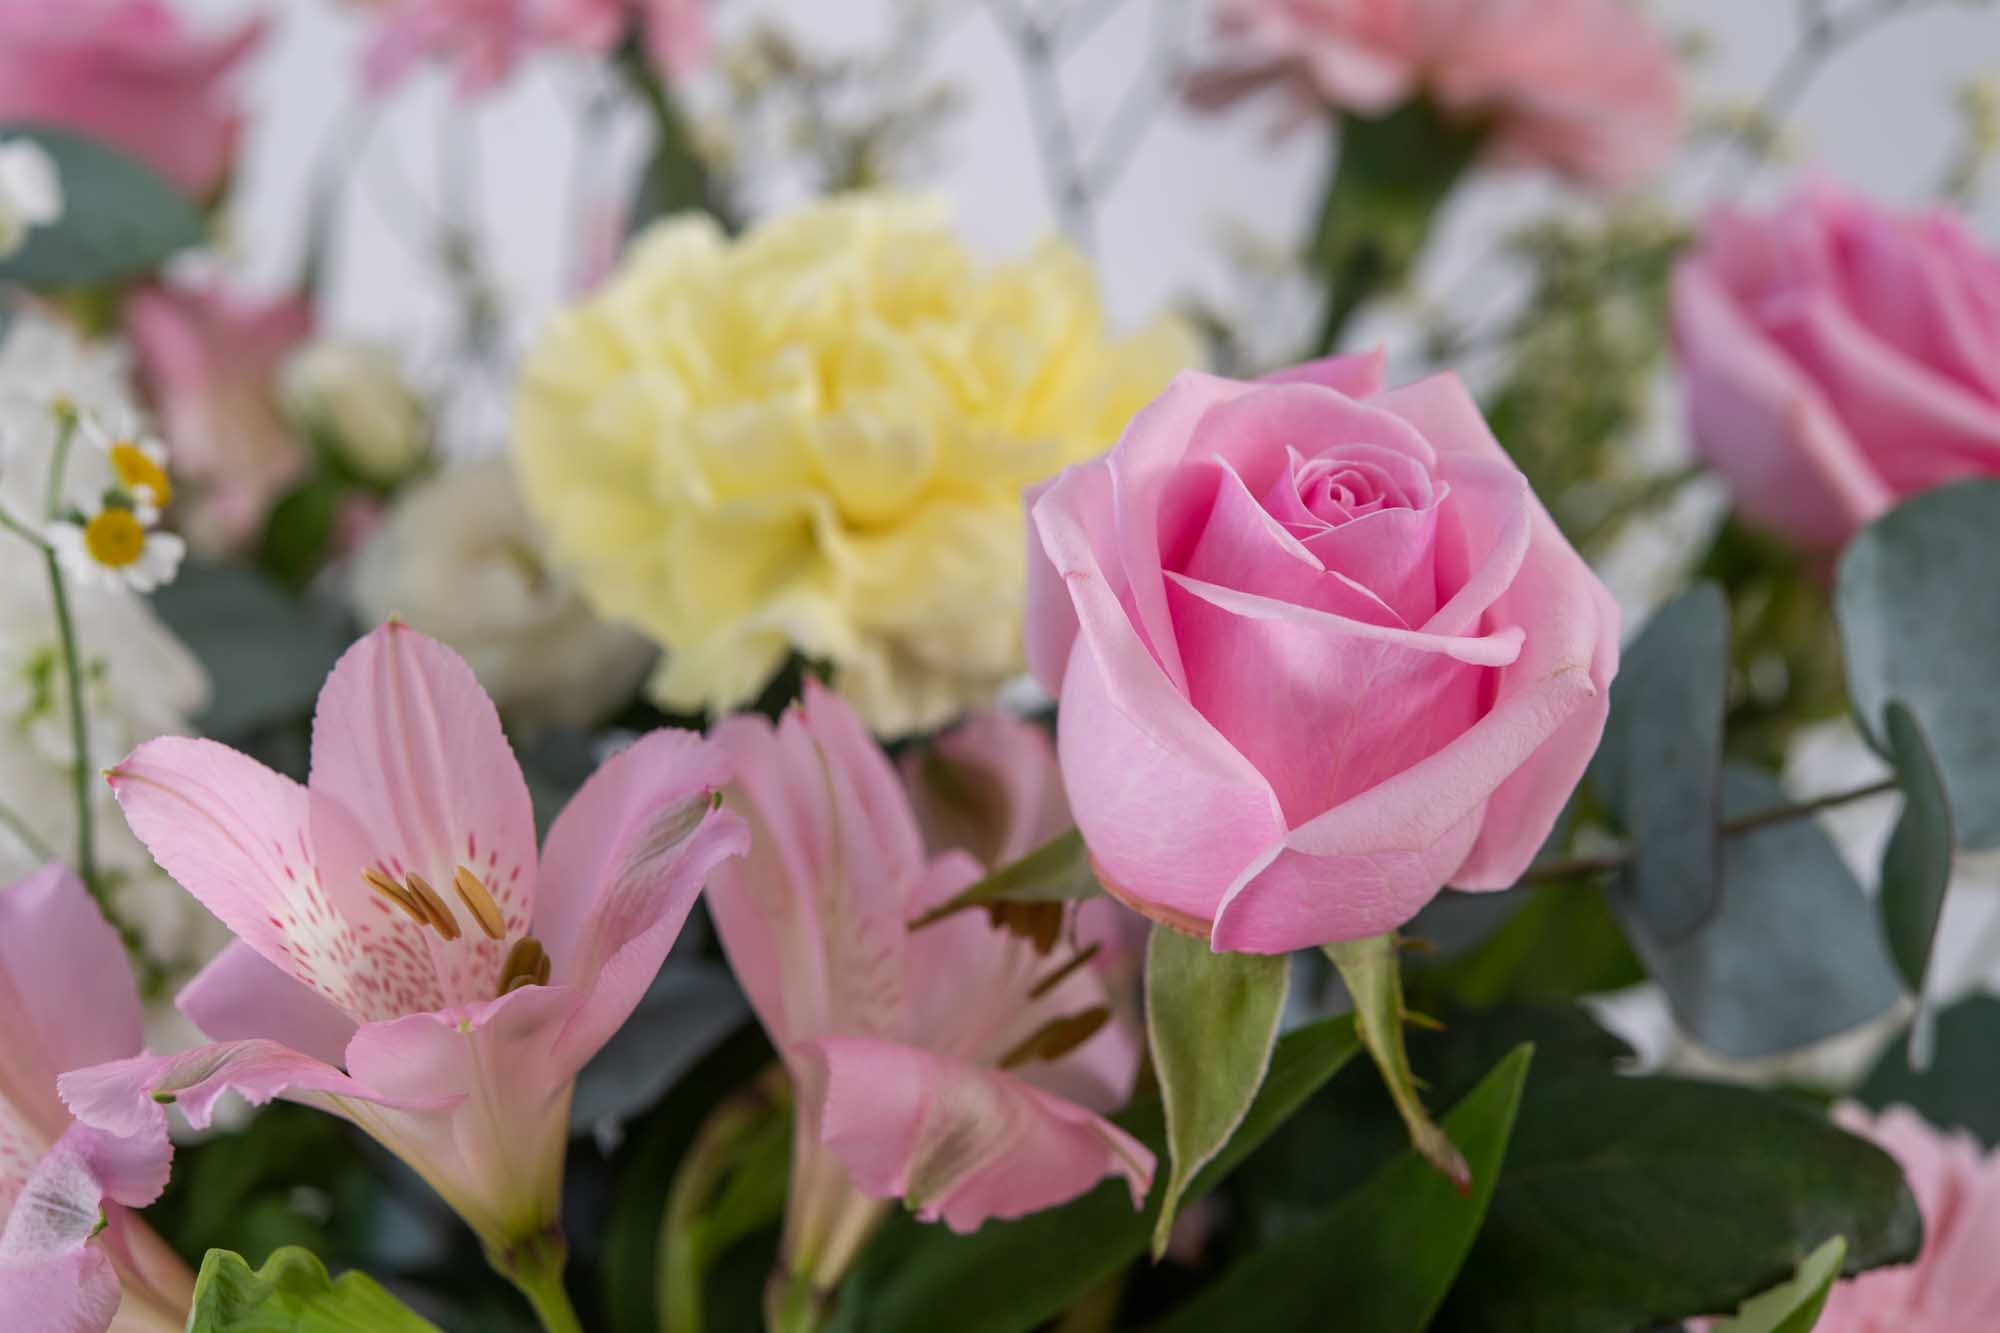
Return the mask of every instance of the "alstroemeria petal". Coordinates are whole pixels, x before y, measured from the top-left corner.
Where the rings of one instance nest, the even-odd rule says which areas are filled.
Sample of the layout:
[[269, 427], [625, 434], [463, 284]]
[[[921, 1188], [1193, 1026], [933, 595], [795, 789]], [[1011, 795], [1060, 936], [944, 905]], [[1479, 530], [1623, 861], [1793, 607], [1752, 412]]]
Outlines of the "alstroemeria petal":
[[346, 1116], [338, 1099], [383, 1100], [378, 1094], [330, 1065], [265, 1039], [213, 1044], [166, 1056], [142, 1056], [67, 1072], [58, 1080], [61, 1098], [81, 1123], [129, 1138], [165, 1130], [165, 1104], [175, 1104], [195, 1129], [207, 1128], [222, 1096], [233, 1091], [258, 1106], [280, 1097]]
[[[464, 661], [443, 645], [392, 620], [357, 642], [337, 663], [320, 694], [314, 722], [311, 785], [315, 797], [328, 797], [352, 815], [362, 835], [361, 844], [323, 838], [316, 825], [313, 841], [325, 875], [358, 884], [362, 870], [372, 864], [398, 880], [414, 872], [449, 899], [454, 873], [461, 864], [479, 876], [503, 916], [509, 941], [529, 933], [534, 916], [536, 862], [535, 827], [528, 789], [493, 705]], [[456, 942], [425, 934], [443, 1004], [470, 1003], [491, 997], [508, 944], [488, 938], [462, 911], [455, 909], [463, 932]]]
[[52, 865], [0, 892], [0, 1006], [9, 1016], [10, 1030], [0, 1054], [0, 1097], [43, 1124], [52, 1139], [67, 1120], [54, 1093], [55, 1076], [66, 1069], [127, 1056], [143, 1048], [141, 1005], [122, 942], [73, 871]]
[[42, 1258], [16, 1261], [0, 1258], [0, 1306], [10, 1318], [22, 1321], [18, 1326], [42, 1333], [106, 1333], [121, 1304], [121, 1286], [109, 1258], [94, 1247], [81, 1246]]
[[1074, 1199], [1109, 1175], [1125, 1179], [1135, 1208], [1142, 1205], [1152, 1179], [1154, 1158], [1141, 1144], [1100, 1117], [1005, 1073], [976, 1067], [906, 1045], [869, 1038], [843, 1037], [813, 1043], [807, 1053], [825, 1065], [825, 1101], [820, 1118], [823, 1142], [844, 1162], [857, 1188], [875, 1197], [899, 1197], [925, 1221], [943, 1220], [954, 1232], [972, 1232], [989, 1218], [1016, 1218]]
[[[344, 1063], [346, 1046], [356, 1031], [355, 1021], [241, 940], [230, 943], [179, 992], [175, 1006], [213, 1042], [266, 1038], [337, 1067]], [[74, 1061], [72, 1067], [92, 1062]]]
[[107, 775], [129, 825], [163, 868], [250, 947], [350, 1015], [365, 1018], [382, 1012], [390, 989], [379, 974], [387, 951], [364, 948], [353, 922], [367, 920], [351, 905], [367, 891], [358, 883], [327, 883], [319, 872], [309, 831], [313, 801], [305, 788], [236, 751], [210, 740], [167, 737], [144, 743]]
[[737, 813], [716, 808], [714, 799], [729, 776], [725, 753], [692, 732], [658, 730], [607, 761], [578, 792], [552, 827], [543, 866], [544, 899], [538, 906], [537, 931], [552, 961], [554, 981], [576, 987], [587, 996], [564, 1035], [565, 1059], [574, 1072], [626, 1021], [656, 976], [701, 891], [718, 865], [749, 850], [749, 830]]

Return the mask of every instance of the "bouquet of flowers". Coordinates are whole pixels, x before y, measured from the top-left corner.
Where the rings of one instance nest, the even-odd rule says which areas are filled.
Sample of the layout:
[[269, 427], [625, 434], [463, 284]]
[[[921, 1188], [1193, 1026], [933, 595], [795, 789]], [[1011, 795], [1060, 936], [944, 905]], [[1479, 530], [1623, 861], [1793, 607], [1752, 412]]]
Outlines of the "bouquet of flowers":
[[[23, 1333], [349, 1331], [1552, 1333], [1991, 1333], [2000, 1316], [2000, 702], [1990, 671], [2000, 620], [2000, 250], [1980, 234], [2000, 86], [1973, 78], [1931, 176], [1893, 203], [1799, 151], [1798, 109], [1834, 63], [1868, 73], [1872, 99], [1934, 96], [1883, 58], [1898, 32], [1993, 57], [2000, 12], [1987, 0], [1804, 0], [1763, 13], [1789, 40], [1752, 102], [1704, 92], [1726, 42], [1627, 0], [350, 0], [292, 7], [183, 0], [0, 0], [0, 1123], [0, 1328]], [[939, 177], [1044, 194], [1054, 234], [997, 257]], [[1197, 142], [1263, 146], [1257, 179], [1298, 188], [1217, 236]], [[1153, 278], [1144, 319], [1111, 280], [1131, 247], [1195, 254], [1205, 279]], [[557, 225], [536, 231], [515, 207], [566, 176]], [[408, 165], [429, 116], [436, 161]]]

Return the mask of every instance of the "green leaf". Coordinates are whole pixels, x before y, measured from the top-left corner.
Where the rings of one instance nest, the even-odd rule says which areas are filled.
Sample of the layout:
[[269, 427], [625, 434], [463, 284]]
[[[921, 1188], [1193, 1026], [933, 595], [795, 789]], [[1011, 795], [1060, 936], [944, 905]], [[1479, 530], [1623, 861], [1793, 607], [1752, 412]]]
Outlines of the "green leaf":
[[1863, 728], [1883, 747], [1889, 701], [1902, 701], [1930, 741], [1947, 789], [1961, 845], [1981, 850], [2000, 846], [2000, 767], [1992, 759], [2000, 750], [2000, 692], [1993, 688], [1993, 649], [2000, 641], [2000, 602], [1991, 573], [1994, 533], [2000, 530], [2000, 480], [1974, 480], [1932, 490], [1906, 501], [1853, 538], [1839, 562], [1836, 603], [1852, 703]]
[[207, 670], [212, 685], [209, 707], [199, 720], [204, 734], [234, 741], [263, 726], [308, 717], [327, 674], [353, 638], [343, 613], [295, 598], [265, 576], [238, 566], [191, 564], [150, 599], [155, 610], [191, 648]]
[[1722, 889], [1722, 854], [1719, 835], [1723, 728], [1727, 699], [1729, 625], [1727, 605], [1718, 586], [1702, 583], [1660, 608], [1622, 659], [1622, 668], [1611, 689], [1611, 708], [1601, 745], [1591, 763], [1590, 776], [1614, 818], [1631, 838], [1634, 859], [1612, 889], [1612, 901], [1631, 928], [1667, 945], [1690, 936], [1714, 912]]
[[916, 930], [963, 910], [1001, 902], [1061, 902], [1081, 900], [1101, 894], [1081, 833], [1072, 828], [1013, 862], [1007, 864], [908, 923], [911, 929]]
[[1470, 1170], [1462, 1154], [1424, 1109], [1408, 1059], [1404, 1036], [1405, 1011], [1397, 955], [1397, 937], [1392, 933], [1361, 940], [1330, 943], [1324, 950], [1337, 968], [1355, 1006], [1358, 1031], [1380, 1073], [1416, 1150], [1463, 1192], [1471, 1186]]
[[320, 1260], [304, 1249], [293, 1247], [274, 1252], [261, 1269], [253, 1271], [241, 1256], [225, 1250], [210, 1250], [200, 1268], [187, 1333], [351, 1333], [365, 1328], [370, 1333], [439, 1333], [435, 1325], [415, 1314], [367, 1275], [353, 1270], [333, 1280]]
[[97, 140], [44, 126], [0, 125], [0, 140], [31, 139], [47, 151], [55, 163], [64, 197], [63, 214], [53, 226], [32, 231], [22, 250], [0, 262], [0, 286], [12, 283], [40, 291], [113, 285], [156, 271], [171, 256], [204, 240], [205, 227], [199, 208], [149, 167]]
[[1952, 870], [1953, 834], [1951, 811], [1933, 751], [1916, 720], [1902, 703], [1891, 700], [1885, 712], [1885, 735], [1906, 804], [1884, 853], [1879, 907], [1890, 953], [1909, 989], [1920, 997]]
[[1982, 994], [1946, 1008], [1936, 1018], [1933, 1056], [1927, 1068], [1914, 1070], [1905, 1046], [1899, 1043], [1887, 1048], [1854, 1095], [1863, 1104], [1879, 1109], [1898, 1103], [1910, 1105], [1935, 1125], [1966, 1128], [1990, 1148], [2000, 1146], [2000, 1099], [1993, 1095], [2000, 1083], [2000, 998]]
[[1896, 1162], [1877, 1147], [1832, 1125], [1820, 1111], [1779, 1095], [1728, 1085], [1577, 1070], [1552, 1079], [1531, 1079], [1484, 1226], [1430, 1333], [1586, 1333], [1645, 1328], [1730, 1309], [1784, 1280], [1813, 1248], [1838, 1235], [1849, 1238], [1845, 1273], [1911, 1260], [1920, 1245], [1922, 1222]]
[[[1164, 1198], [1158, 1188], [1144, 1211], [1134, 1211], [1123, 1182], [1108, 1181], [1072, 1203], [1015, 1221], [989, 1223], [973, 1236], [959, 1236], [905, 1219], [893, 1221], [843, 1288], [835, 1328], [880, 1333], [1030, 1333], [1145, 1252]], [[1183, 1192], [1183, 1205], [1202, 1197], [1283, 1124], [1354, 1055], [1360, 1047], [1351, 1020], [1344, 1016], [1312, 1024], [1279, 1038], [1260, 1092], [1227, 1144]], [[1159, 1102], [1147, 1099], [1115, 1119], [1157, 1154], [1165, 1154], [1164, 1112]]]
[[1166, 1322], [1161, 1333], [1201, 1333], [1224, 1328], [1256, 1329], [1261, 1333], [1315, 1333], [1329, 1327], [1328, 1312], [1337, 1308], [1341, 1333], [1406, 1333], [1426, 1327], [1445, 1297], [1478, 1232], [1499, 1175], [1534, 1049], [1524, 1045], [1505, 1058], [1443, 1121], [1452, 1140], [1464, 1147], [1473, 1180], [1470, 1194], [1461, 1194], [1414, 1150], [1405, 1151], [1317, 1217], [1252, 1253]]
[[1846, 1250], [1845, 1238], [1836, 1236], [1807, 1256], [1792, 1279], [1746, 1302], [1734, 1316], [1714, 1326], [1712, 1333], [1812, 1333], [1834, 1282], [1838, 1279]]
[[1289, 986], [1289, 957], [1212, 952], [1207, 941], [1155, 925], [1149, 941], [1145, 971], [1145, 1001], [1149, 1047], [1162, 1091], [1170, 1165], [1152, 1245], [1155, 1259], [1164, 1254], [1181, 1196], [1193, 1175], [1218, 1154], [1248, 1113], [1268, 1070]]
[[[1709, 919], [1692, 936], [1666, 942], [1636, 918], [1627, 918], [1628, 936], [1650, 975], [1664, 987], [1680, 1024], [1709, 1048], [1732, 1058], [1757, 1058], [1796, 1049], [1872, 1020], [1898, 1001], [1902, 991], [1872, 906], [1821, 826], [1803, 817], [1771, 824], [1724, 840], [1723, 895]], [[1732, 817], [1786, 805], [1786, 794], [1774, 780], [1756, 770], [1731, 766], [1724, 775], [1724, 810]]]

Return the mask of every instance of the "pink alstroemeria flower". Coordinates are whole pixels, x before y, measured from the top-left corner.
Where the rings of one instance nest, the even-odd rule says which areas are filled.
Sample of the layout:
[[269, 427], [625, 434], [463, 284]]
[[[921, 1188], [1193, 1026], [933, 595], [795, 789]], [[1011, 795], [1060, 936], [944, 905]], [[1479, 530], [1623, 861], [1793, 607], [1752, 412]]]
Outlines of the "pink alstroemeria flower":
[[907, 923], [981, 876], [980, 864], [960, 850], [931, 858], [896, 772], [845, 702], [811, 683], [804, 701], [775, 726], [758, 717], [732, 717], [712, 733], [735, 774], [724, 804], [745, 814], [755, 834], [749, 857], [720, 869], [707, 902], [730, 961], [793, 1079], [798, 1108], [783, 1255], [790, 1282], [774, 1284], [773, 1299], [822, 1298], [833, 1288], [894, 1197], [922, 1217], [968, 1233], [990, 1218], [1015, 1218], [1075, 1198], [1106, 1176], [1123, 1177], [1137, 1207], [1151, 1184], [1153, 1155], [1100, 1115], [1125, 1101], [1137, 1069], [1137, 1044], [1107, 1014], [1106, 988], [1094, 973], [992, 926], [982, 912], [962, 912], [912, 932]]
[[148, 287], [134, 294], [126, 309], [127, 328], [151, 399], [173, 450], [174, 475], [183, 492], [176, 501], [180, 529], [194, 550], [208, 556], [239, 550], [260, 538], [270, 509], [307, 469], [311, 456], [306, 441], [287, 421], [279, 400], [278, 379], [282, 366], [310, 337], [315, 319], [308, 301], [294, 294], [270, 300], [246, 298], [217, 282]]
[[130, 1060], [64, 1076], [61, 1094], [85, 1123], [130, 1134], [159, 1123], [163, 1097], [203, 1127], [226, 1090], [261, 1104], [279, 1096], [344, 1116], [410, 1164], [474, 1227], [502, 1271], [559, 1253], [558, 1204], [573, 1075], [626, 1020], [654, 977], [711, 870], [746, 847], [744, 823], [714, 800], [727, 775], [722, 754], [691, 732], [655, 731], [604, 764], [556, 819], [538, 864], [529, 793], [493, 706], [459, 656], [394, 621], [351, 647], [325, 682], [315, 715], [310, 786], [303, 786], [214, 741], [168, 738], [145, 743], [108, 775], [129, 822], [160, 864], [239, 936], [180, 996], [181, 1009], [218, 1044], [170, 1057]]
[[193, 1293], [193, 1275], [152, 1231], [127, 1210], [153, 1202], [167, 1182], [171, 1148], [163, 1128], [127, 1140], [75, 1122], [57, 1095], [58, 1074], [67, 1069], [127, 1057], [142, 1049], [141, 1006], [121, 942], [76, 877], [62, 866], [50, 866], [0, 892], [0, 1307], [7, 1327], [50, 1333], [171, 1333], [183, 1326]]

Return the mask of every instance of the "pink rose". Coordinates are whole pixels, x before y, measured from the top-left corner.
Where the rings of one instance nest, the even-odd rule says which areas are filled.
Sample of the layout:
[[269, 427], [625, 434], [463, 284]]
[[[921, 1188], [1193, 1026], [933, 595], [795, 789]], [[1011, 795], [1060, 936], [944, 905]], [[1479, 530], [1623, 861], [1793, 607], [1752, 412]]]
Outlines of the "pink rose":
[[1514, 884], [1541, 844], [1599, 741], [1618, 657], [1618, 611], [1608, 593], [1564, 540], [1450, 374], [1384, 393], [1380, 355], [1319, 361], [1257, 384], [1186, 373], [1135, 418], [1109, 454], [1066, 471], [1030, 496], [1033, 532], [1027, 629], [1029, 661], [1046, 688], [1061, 692], [1058, 749], [1071, 808], [1107, 890], [1160, 923], [1210, 936], [1215, 949], [1274, 953], [1380, 933], [1404, 923], [1445, 884], [1491, 890]]
[[33, 121], [69, 129], [104, 141], [145, 162], [189, 195], [205, 199], [218, 188], [234, 155], [241, 119], [232, 85], [241, 63], [263, 34], [263, 23], [254, 20], [214, 39], [200, 39], [186, 29], [173, 10], [158, 0], [0, 0], [0, 121]]
[[1981, 248], [1958, 218], [1942, 211], [1900, 216], [1822, 183], [1805, 189], [1768, 217], [1723, 209], [1707, 221], [1698, 251], [1679, 267], [1673, 287], [1673, 323], [1695, 446], [1727, 478], [1745, 512], [1808, 549], [1828, 552], [1902, 497], [1968, 476], [2000, 474], [2000, 256]]
[[195, 550], [213, 553], [239, 548], [259, 535], [270, 507], [304, 471], [310, 456], [285, 418], [278, 396], [278, 371], [310, 334], [314, 317], [304, 301], [293, 296], [269, 302], [248, 300], [212, 285], [149, 288], [136, 294], [127, 306], [127, 326], [153, 403], [172, 449], [171, 467], [183, 493], [175, 500], [183, 532]]
[[1364, 117], [1376, 117], [1422, 94], [1455, 120], [1492, 123], [1500, 150], [1511, 159], [1540, 163], [1596, 187], [1619, 188], [1647, 178], [1670, 154], [1679, 137], [1682, 113], [1679, 74], [1665, 35], [1630, 7], [1615, 0], [1221, 0], [1220, 23], [1232, 53], [1196, 79], [1193, 90], [1197, 103], [1220, 104], [1267, 85], [1284, 85], [1303, 106], [1323, 104]]
[[365, 72], [370, 87], [379, 92], [395, 85], [424, 57], [442, 58], [454, 66], [461, 95], [472, 96], [491, 91], [511, 74], [518, 62], [537, 49], [553, 47], [600, 55], [613, 49], [636, 24], [650, 62], [663, 74], [674, 79], [688, 74], [705, 60], [710, 49], [705, 0], [360, 0], [381, 14], [381, 29], [366, 55]]

